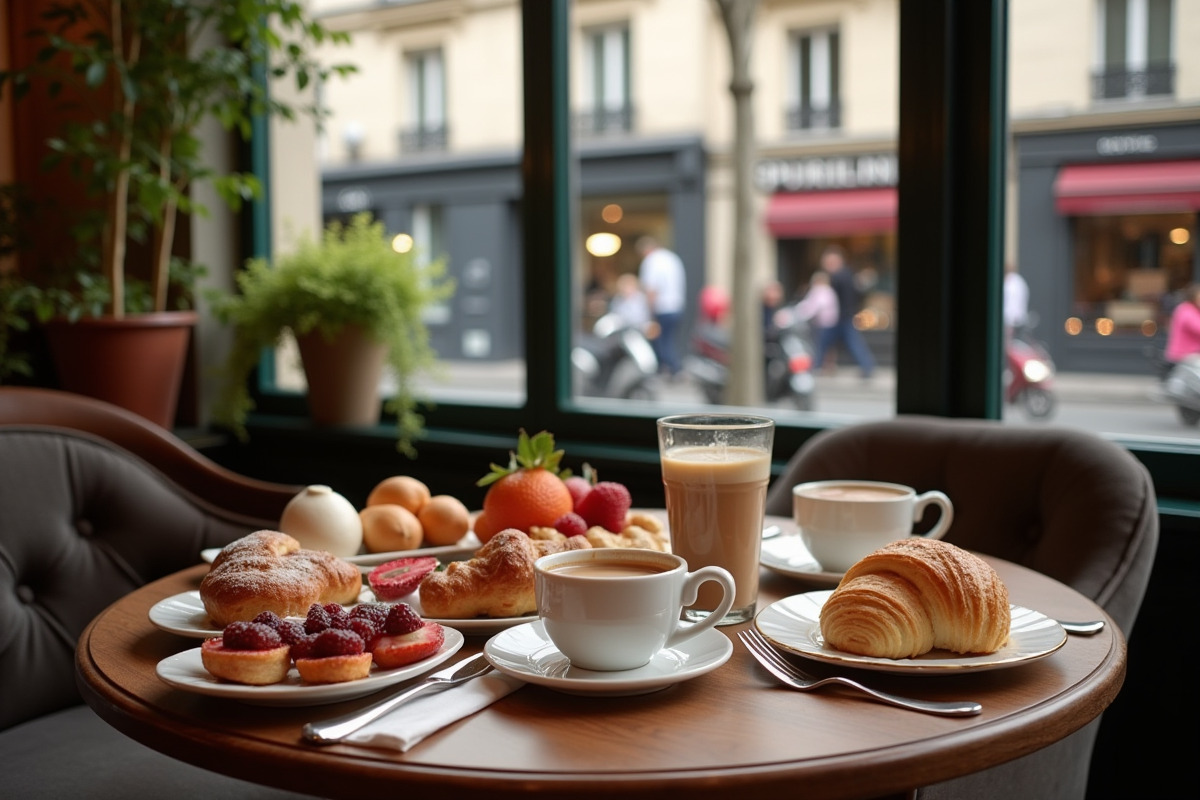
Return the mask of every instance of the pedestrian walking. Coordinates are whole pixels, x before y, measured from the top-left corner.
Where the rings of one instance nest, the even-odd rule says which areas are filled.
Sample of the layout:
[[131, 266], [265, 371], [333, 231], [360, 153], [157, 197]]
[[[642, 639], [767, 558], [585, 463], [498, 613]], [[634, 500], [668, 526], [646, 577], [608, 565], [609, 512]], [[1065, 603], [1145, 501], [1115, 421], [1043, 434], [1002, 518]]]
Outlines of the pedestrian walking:
[[686, 276], [683, 262], [677, 254], [663, 246], [651, 236], [642, 236], [637, 243], [637, 250], [642, 258], [639, 268], [639, 278], [659, 328], [658, 336], [652, 341], [663, 371], [673, 377], [679, 373], [682, 366], [678, 340], [680, 322], [683, 316], [686, 304]]
[[829, 275], [830, 285], [838, 301], [838, 317], [834, 324], [822, 330], [818, 338], [816, 353], [814, 361], [814, 371], [819, 371], [830, 348], [839, 343], [844, 344], [852, 357], [858, 365], [864, 379], [870, 378], [874, 371], [874, 361], [859, 331], [854, 327], [853, 320], [860, 304], [860, 295], [852, 273], [846, 266], [844, 252], [840, 247], [832, 246], [824, 251], [821, 257], [821, 269]]

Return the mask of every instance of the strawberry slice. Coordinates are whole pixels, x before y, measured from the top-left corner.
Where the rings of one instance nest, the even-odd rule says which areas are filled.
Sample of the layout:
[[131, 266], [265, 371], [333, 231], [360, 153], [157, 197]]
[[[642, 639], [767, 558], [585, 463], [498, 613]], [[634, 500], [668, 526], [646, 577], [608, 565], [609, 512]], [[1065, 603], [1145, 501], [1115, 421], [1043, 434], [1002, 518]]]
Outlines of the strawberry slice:
[[426, 621], [421, 628], [406, 634], [381, 636], [376, 642], [372, 650], [375, 663], [382, 669], [390, 669], [414, 663], [436, 654], [444, 643], [444, 629], [438, 622]]
[[412, 557], [398, 559], [382, 564], [371, 571], [368, 576], [368, 583], [379, 600], [393, 600], [401, 598], [415, 591], [425, 576], [437, 568], [437, 559], [432, 557]]

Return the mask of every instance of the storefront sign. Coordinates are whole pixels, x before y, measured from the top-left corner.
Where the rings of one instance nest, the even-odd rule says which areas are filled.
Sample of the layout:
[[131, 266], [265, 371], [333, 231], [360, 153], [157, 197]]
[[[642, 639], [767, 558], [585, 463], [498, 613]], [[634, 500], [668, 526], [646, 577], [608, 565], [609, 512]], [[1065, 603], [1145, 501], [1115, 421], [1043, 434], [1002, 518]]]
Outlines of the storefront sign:
[[1156, 136], [1149, 134], [1136, 134], [1132, 135], [1116, 135], [1099, 137], [1096, 141], [1096, 150], [1099, 155], [1106, 156], [1152, 153], [1158, 149], [1158, 140]]
[[790, 159], [772, 159], [760, 161], [756, 167], [756, 185], [764, 192], [786, 191], [790, 192], [896, 186], [898, 179], [898, 167], [896, 154], [872, 154], [857, 156], [843, 156]]

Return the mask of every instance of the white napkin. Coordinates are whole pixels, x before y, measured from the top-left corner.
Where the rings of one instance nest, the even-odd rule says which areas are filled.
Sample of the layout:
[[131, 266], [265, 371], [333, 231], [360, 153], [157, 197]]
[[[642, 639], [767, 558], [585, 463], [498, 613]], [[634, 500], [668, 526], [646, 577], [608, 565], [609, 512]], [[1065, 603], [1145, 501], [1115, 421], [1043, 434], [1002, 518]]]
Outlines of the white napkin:
[[[347, 737], [343, 741], [368, 747], [406, 751], [434, 732], [458, 720], [476, 712], [525, 685], [522, 681], [494, 670], [482, 676], [459, 685], [413, 699]], [[456, 663], [432, 675], [446, 678], [459, 667]]]

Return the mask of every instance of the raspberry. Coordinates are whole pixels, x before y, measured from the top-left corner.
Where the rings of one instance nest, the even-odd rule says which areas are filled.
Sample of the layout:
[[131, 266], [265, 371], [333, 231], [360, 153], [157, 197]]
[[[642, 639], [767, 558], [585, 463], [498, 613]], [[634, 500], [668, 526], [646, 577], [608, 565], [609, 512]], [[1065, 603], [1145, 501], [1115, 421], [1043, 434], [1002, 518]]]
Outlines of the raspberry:
[[360, 618], [368, 621], [377, 629], [381, 629], [386, 621], [389, 612], [390, 606], [382, 603], [364, 603], [356, 606], [350, 613], [352, 618]]
[[374, 642], [381, 634], [381, 629], [375, 626], [372, 621], [361, 617], [355, 617], [350, 620], [349, 626], [349, 630], [358, 635], [364, 642], [367, 648], [370, 649]]
[[340, 606], [336, 606], [337, 611], [329, 611], [330, 621], [330, 627], [344, 630], [349, 629], [351, 618], [350, 614], [347, 610]]
[[277, 630], [279, 636], [283, 643], [291, 646], [306, 636], [304, 625], [293, 620], [281, 620]]
[[266, 625], [273, 629], [278, 630], [281, 619], [275, 612], [267, 610], [260, 613], [252, 620], [252, 622]]
[[280, 636], [275, 630], [264, 624], [252, 622], [233, 622], [226, 626], [222, 635], [222, 640], [225, 648], [233, 650], [267, 650], [280, 647], [282, 643]]
[[408, 604], [400, 603], [393, 606], [390, 610], [382, 632], [388, 635], [403, 635], [419, 629], [423, 626], [424, 622]]
[[316, 635], [312, 649], [311, 657], [317, 658], [348, 655], [356, 655], [365, 651], [365, 643], [361, 637], [349, 630], [337, 629], [329, 629]]
[[331, 624], [330, 616], [327, 610], [319, 604], [312, 604], [309, 609], [304, 625], [306, 633], [313, 634], [318, 633], [329, 628]]
[[563, 515], [556, 520], [553, 527], [559, 532], [567, 536], [581, 536], [586, 534], [588, 528], [587, 524], [579, 514], [572, 512]]
[[294, 659], [310, 658], [314, 657], [314, 650], [316, 641], [320, 633], [313, 633], [305, 636], [291, 645], [290, 655]]
[[603, 481], [596, 484], [581, 503], [577, 511], [589, 526], [598, 525], [612, 532], [619, 532], [624, 529], [626, 515], [632, 503], [628, 489], [620, 483]]

